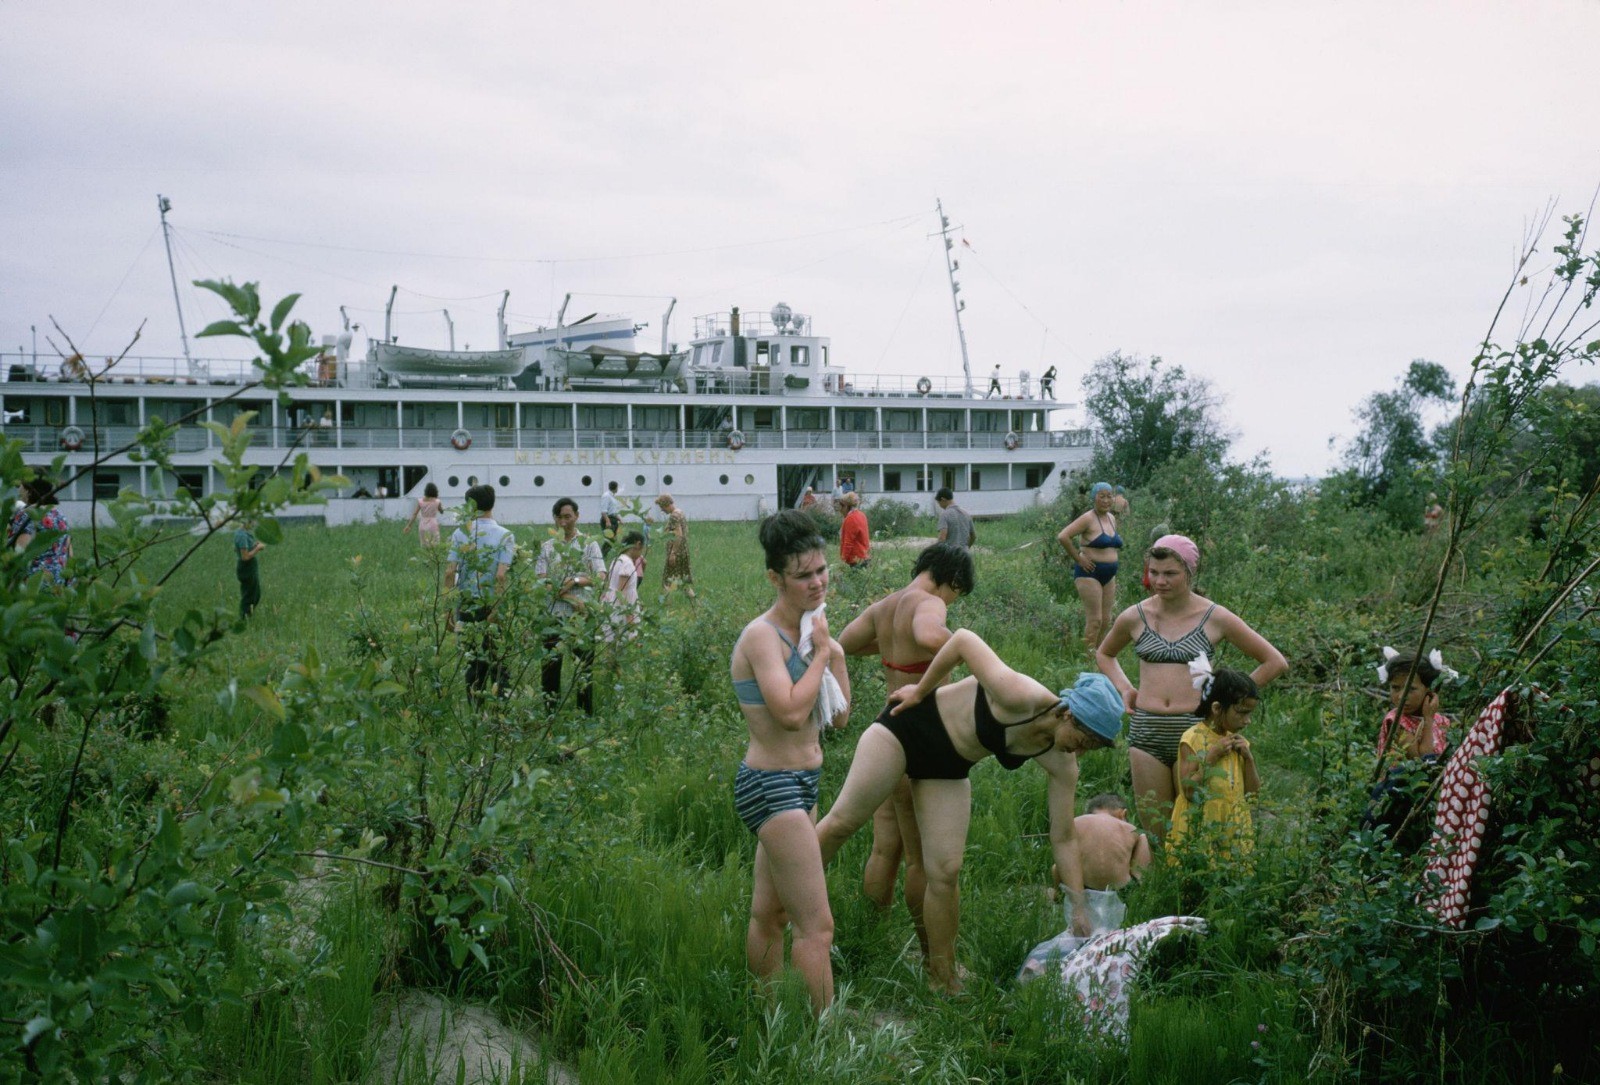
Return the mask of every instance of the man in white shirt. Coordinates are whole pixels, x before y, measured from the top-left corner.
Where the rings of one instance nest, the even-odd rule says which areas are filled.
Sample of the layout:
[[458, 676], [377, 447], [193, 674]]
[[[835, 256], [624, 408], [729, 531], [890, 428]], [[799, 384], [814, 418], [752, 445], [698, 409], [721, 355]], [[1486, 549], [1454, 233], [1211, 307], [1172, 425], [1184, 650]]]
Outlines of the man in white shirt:
[[462, 645], [470, 654], [466, 675], [469, 696], [476, 702], [486, 688], [504, 695], [508, 690], [508, 672], [499, 654], [495, 635], [496, 609], [504, 596], [510, 565], [515, 555], [514, 535], [491, 518], [496, 496], [493, 486], [482, 484], [469, 488], [465, 496], [474, 518], [456, 529], [450, 539], [444, 585], [447, 594], [459, 591], [449, 622], [459, 630]]
[[607, 490], [603, 492], [600, 501], [600, 523], [602, 534], [602, 549], [605, 553], [610, 550], [620, 531], [621, 522], [620, 518], [621, 506], [619, 495], [619, 483], [612, 479], [608, 484]]
[[577, 529], [579, 510], [576, 501], [566, 496], [556, 501], [551, 512], [560, 536], [543, 541], [534, 573], [549, 584], [552, 594], [549, 615], [564, 627], [547, 633], [543, 638], [544, 658], [541, 667], [541, 683], [547, 704], [554, 704], [559, 697], [564, 652], [574, 658], [573, 684], [577, 702], [586, 714], [593, 715], [592, 665], [594, 654], [594, 635], [572, 619], [588, 610], [594, 586], [605, 578], [605, 564], [599, 543], [582, 535]]

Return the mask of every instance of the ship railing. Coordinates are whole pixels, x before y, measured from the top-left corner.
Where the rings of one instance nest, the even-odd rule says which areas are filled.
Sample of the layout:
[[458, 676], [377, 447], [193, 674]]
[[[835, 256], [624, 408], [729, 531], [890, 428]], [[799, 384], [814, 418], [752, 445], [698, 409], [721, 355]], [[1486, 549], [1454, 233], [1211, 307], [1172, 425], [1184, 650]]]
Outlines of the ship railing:
[[[469, 427], [472, 450], [727, 449], [728, 430], [644, 430], [498, 429]], [[992, 450], [1005, 448], [1007, 434], [997, 432], [745, 430], [743, 448], [759, 450]], [[246, 429], [251, 448], [364, 451], [452, 449], [454, 428], [288, 427], [251, 426]], [[24, 453], [52, 455], [66, 450], [62, 442], [67, 426], [12, 424], [0, 428], [0, 436], [21, 441]], [[1018, 449], [1060, 449], [1089, 446], [1093, 433], [1086, 429], [1023, 432], [1015, 435]], [[139, 428], [128, 424], [77, 428], [83, 433], [80, 455], [119, 448], [135, 441]], [[214, 451], [220, 444], [211, 432], [197, 425], [184, 425], [169, 434], [165, 447], [174, 454]]]

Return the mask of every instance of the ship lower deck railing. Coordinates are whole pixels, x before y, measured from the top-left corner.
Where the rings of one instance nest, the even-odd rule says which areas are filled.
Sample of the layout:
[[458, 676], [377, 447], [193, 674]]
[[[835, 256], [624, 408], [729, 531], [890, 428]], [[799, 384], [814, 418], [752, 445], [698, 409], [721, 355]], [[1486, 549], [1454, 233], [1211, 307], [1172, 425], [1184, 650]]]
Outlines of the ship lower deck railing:
[[[1014, 437], [1018, 451], [1078, 448], [1089, 445], [1092, 431], [1082, 429], [1027, 432], [1012, 435], [996, 432], [790, 430], [746, 430], [742, 435], [745, 450], [873, 451], [884, 450], [992, 451], [1006, 448], [1007, 436]], [[637, 430], [507, 429], [467, 428], [470, 450], [715, 450], [732, 448], [728, 430]], [[250, 426], [250, 447], [275, 450], [451, 450], [458, 435], [455, 429], [407, 429], [342, 426], [301, 428]], [[134, 443], [139, 430], [133, 426], [78, 427], [83, 436], [80, 449], [68, 450], [62, 442], [67, 427], [11, 424], [0, 430], [5, 439], [21, 441], [24, 454], [50, 455], [69, 450], [80, 456], [109, 453]], [[216, 452], [220, 444], [209, 430], [192, 425], [180, 427], [167, 436], [166, 449], [174, 454]]]

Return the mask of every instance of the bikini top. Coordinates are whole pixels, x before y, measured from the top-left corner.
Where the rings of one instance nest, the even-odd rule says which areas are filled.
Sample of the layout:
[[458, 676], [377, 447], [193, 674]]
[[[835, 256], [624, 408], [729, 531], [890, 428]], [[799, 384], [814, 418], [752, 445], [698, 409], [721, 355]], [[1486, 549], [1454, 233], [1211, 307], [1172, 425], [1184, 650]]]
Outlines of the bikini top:
[[1137, 656], [1143, 663], [1189, 663], [1203, 654], [1210, 656], [1215, 653], [1215, 645], [1205, 633], [1205, 626], [1216, 606], [1213, 602], [1193, 629], [1175, 640], [1170, 640], [1151, 629], [1140, 602], [1135, 606], [1145, 629], [1135, 642], [1134, 649]]
[[1035, 721], [1046, 713], [1055, 710], [1054, 705], [1026, 720], [1011, 724], [1000, 724], [993, 715], [983, 688], [980, 684], [976, 691], [973, 711], [976, 736], [981, 745], [995, 755], [996, 760], [1008, 771], [1013, 771], [1053, 748], [1054, 742], [1032, 755], [1023, 755], [1010, 752], [1006, 746], [1006, 733], [1009, 728], [1026, 725]]
[[[786, 666], [792, 681], [797, 682], [805, 675], [808, 665], [801, 656], [798, 649], [782, 630], [768, 619], [763, 619], [776, 630], [780, 638], [789, 649]], [[747, 679], [737, 679], [733, 681], [736, 697], [740, 704], [765, 706], [766, 702], [761, 692], [756, 678], [752, 677]]]
[[[1124, 542], [1118, 531], [1109, 534], [1105, 532], [1103, 523], [1099, 523], [1101, 527], [1101, 532], [1097, 537], [1082, 544], [1083, 546], [1093, 548], [1104, 548], [1119, 549], [1124, 546]], [[1098, 524], [1099, 519], [1097, 514], [1096, 519]]]

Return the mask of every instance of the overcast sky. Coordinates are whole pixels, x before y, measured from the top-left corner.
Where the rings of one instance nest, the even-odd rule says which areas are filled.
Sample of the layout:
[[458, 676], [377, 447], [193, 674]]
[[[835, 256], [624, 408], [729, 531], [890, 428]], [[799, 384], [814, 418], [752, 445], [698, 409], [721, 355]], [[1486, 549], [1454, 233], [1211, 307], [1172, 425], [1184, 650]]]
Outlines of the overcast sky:
[[[51, 315], [90, 353], [114, 352], [147, 316], [138, 354], [179, 354], [179, 337], [158, 226], [156, 193], [171, 198], [180, 276], [259, 280], [266, 296], [304, 292], [297, 314], [319, 334], [339, 329], [339, 304], [376, 332], [391, 283], [401, 285], [396, 331], [404, 343], [445, 346], [447, 306], [460, 344], [493, 347], [495, 293], [510, 288], [513, 332], [549, 320], [570, 290], [572, 313], [630, 312], [657, 334], [666, 295], [679, 297], [671, 338], [686, 342], [694, 314], [787, 303], [833, 340], [833, 359], [861, 372], [959, 374], [960, 359], [934, 226], [937, 195], [972, 247], [960, 271], [974, 371], [1059, 368], [1064, 393], [1107, 351], [1159, 356], [1215, 383], [1242, 457], [1265, 450], [1283, 475], [1319, 474], [1334, 463], [1358, 402], [1423, 356], [1462, 374], [1510, 277], [1519, 239], [1546, 207], [1586, 211], [1600, 181], [1600, 5], [1591, 0], [1407, 3], [832, 2], [399, 4], [392, 2], [0, 3], [0, 351], [45, 345]], [[182, 298], [191, 334], [221, 310], [186, 286]]]

